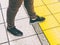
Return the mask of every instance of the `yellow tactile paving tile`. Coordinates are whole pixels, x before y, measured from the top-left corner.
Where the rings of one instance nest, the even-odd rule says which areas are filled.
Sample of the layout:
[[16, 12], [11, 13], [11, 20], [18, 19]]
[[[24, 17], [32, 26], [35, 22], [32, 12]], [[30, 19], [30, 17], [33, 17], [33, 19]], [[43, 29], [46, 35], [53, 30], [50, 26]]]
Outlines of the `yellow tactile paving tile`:
[[60, 24], [60, 13], [56, 14], [54, 14], [54, 15]]
[[48, 16], [45, 16], [45, 21], [40, 23], [39, 23], [42, 29], [43, 30], [54, 27], [59, 26], [59, 24], [52, 15]]
[[41, 0], [34, 0], [34, 6], [37, 6], [44, 5]]
[[[42, 29], [43, 32], [44, 32], [45, 35], [49, 42], [50, 43], [50, 45], [60, 45], [60, 36], [59, 35], [60, 35], [60, 27], [57, 27], [60, 26], [60, 24], [57, 22], [57, 20], [60, 22], [60, 14], [55, 14], [60, 12], [60, 2], [59, 2], [60, 0], [40, 0], [41, 3], [38, 4], [37, 2], [38, 2], [38, 0], [35, 0], [35, 3], [34, 6], [37, 6], [37, 7], [34, 8], [36, 13], [38, 16], [42, 16], [46, 18], [44, 22], [41, 22], [39, 24]], [[50, 10], [54, 15], [56, 17], [56, 19], [51, 14], [49, 11]], [[43, 6], [38, 6], [42, 4]], [[50, 9], [48, 10], [47, 7]], [[46, 5], [43, 5], [45, 3]], [[56, 4], [55, 2], [57, 2]], [[49, 6], [48, 4], [50, 4]], [[46, 7], [46, 5], [48, 6]], [[42, 2], [42, 1], [44, 1]], [[45, 2], [43, 3], [43, 2]], [[51, 3], [53, 3], [51, 4]], [[46, 15], [48, 15], [46, 16]], [[56, 19], [58, 19], [56, 20]], [[54, 3], [54, 4], [53, 4]]]
[[41, 0], [46, 4], [55, 3], [55, 2], [59, 2], [59, 0]]
[[60, 3], [55, 3], [57, 4], [47, 5], [47, 6], [50, 10], [52, 13], [56, 13], [60, 12]]
[[56, 27], [56, 28], [45, 30], [47, 31], [43, 31], [48, 40], [50, 44], [51, 45], [60, 45], [60, 27]]
[[42, 16], [49, 15], [50, 13], [46, 7], [47, 6], [38, 6], [40, 7], [35, 7], [34, 9], [37, 15]]

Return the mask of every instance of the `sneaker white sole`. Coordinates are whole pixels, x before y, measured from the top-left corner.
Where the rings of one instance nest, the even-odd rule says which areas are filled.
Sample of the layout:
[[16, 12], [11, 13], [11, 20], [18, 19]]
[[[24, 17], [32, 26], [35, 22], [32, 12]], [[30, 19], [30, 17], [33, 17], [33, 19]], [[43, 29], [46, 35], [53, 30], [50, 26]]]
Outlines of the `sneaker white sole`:
[[36, 21], [38, 22], [30, 23], [32, 26], [32, 24], [44, 22], [45, 21]]

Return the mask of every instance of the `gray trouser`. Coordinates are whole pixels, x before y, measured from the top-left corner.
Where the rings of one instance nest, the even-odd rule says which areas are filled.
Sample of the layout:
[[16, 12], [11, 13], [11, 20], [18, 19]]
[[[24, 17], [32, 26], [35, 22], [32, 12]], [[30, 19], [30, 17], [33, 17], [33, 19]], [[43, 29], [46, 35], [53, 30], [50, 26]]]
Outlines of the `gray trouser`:
[[7, 12], [7, 26], [14, 26], [14, 22], [16, 14], [23, 1], [24, 1], [24, 4], [26, 8], [29, 15], [29, 16], [33, 16], [34, 12], [33, 1], [34, 0], [9, 0], [9, 6]]

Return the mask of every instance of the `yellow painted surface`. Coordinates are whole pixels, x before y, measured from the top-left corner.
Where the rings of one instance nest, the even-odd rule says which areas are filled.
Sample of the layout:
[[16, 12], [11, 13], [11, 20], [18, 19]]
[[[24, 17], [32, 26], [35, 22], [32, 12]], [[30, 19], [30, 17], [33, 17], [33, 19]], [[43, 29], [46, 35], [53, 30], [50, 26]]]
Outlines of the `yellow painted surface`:
[[60, 27], [56, 27], [56, 28], [45, 30], [47, 31], [44, 31], [45, 34], [50, 43], [50, 45], [60, 45]]
[[59, 24], [52, 15], [44, 17], [46, 18], [44, 22], [39, 23], [42, 29], [43, 30], [54, 27], [59, 26]]
[[44, 5], [41, 0], [34, 0], [34, 6], [37, 6]]
[[60, 24], [60, 13], [54, 15]]
[[49, 4], [57, 2], [59, 2], [59, 0], [43, 0], [45, 4]]
[[35, 7], [35, 11], [37, 15], [42, 16], [49, 15], [50, 13], [46, 7], [47, 6], [38, 6], [40, 7]]
[[[40, 0], [39, 2], [38, 0], [35, 0], [35, 3], [34, 3], [34, 9], [35, 9], [35, 11], [38, 16], [42, 16], [45, 17], [45, 21], [44, 22], [41, 22], [39, 24], [41, 26], [42, 30], [44, 33], [50, 44], [50, 45], [60, 45], [60, 0], [43, 0], [43, 2]], [[56, 1], [57, 3], [55, 3]], [[44, 5], [45, 3], [46, 5]], [[48, 6], [46, 7], [46, 6]], [[47, 8], [48, 7], [48, 9]], [[51, 14], [51, 13], [53, 13]], [[43, 3], [44, 2], [44, 3]], [[48, 4], [49, 4], [49, 5]], [[42, 5], [42, 6], [41, 6]], [[48, 9], [49, 9], [49, 10]], [[53, 15], [52, 15], [53, 14]]]
[[57, 4], [47, 5], [48, 9], [49, 8], [52, 13], [55, 13], [60, 12], [60, 3], [55, 3]]

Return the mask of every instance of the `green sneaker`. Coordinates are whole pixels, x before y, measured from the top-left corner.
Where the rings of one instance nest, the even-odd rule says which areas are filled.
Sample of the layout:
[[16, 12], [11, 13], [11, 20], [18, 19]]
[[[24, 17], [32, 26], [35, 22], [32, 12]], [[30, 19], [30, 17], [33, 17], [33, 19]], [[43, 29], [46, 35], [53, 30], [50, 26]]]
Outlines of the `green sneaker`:
[[13, 27], [9, 29], [7, 27], [8, 32], [9, 32], [14, 35], [17, 36], [22, 36], [24, 34], [22, 32], [14, 27]]
[[44, 21], [46, 19], [43, 17], [36, 16], [38, 17], [34, 20], [32, 19], [30, 19], [30, 23], [36, 23]]

